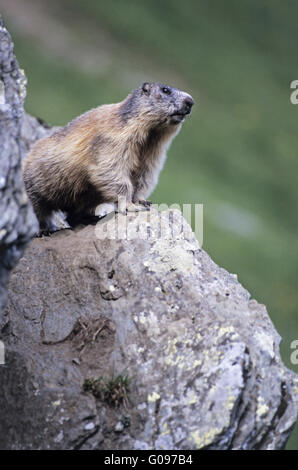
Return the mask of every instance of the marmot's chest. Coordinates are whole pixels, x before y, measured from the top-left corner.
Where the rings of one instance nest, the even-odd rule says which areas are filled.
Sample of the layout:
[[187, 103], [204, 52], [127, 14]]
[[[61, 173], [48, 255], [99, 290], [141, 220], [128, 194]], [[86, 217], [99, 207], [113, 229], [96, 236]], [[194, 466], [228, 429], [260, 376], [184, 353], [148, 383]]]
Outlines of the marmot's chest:
[[130, 169], [130, 175], [131, 181], [134, 187], [139, 185], [140, 180], [145, 180], [148, 174], [152, 173], [152, 172], [158, 163], [160, 156], [156, 148], [152, 149], [148, 149], [146, 152], [141, 152], [137, 154]]
[[150, 167], [146, 162], [141, 166], [135, 167], [130, 170], [130, 179], [133, 186], [135, 188], [139, 187], [142, 180], [146, 179], [146, 175], [148, 175], [150, 171]]

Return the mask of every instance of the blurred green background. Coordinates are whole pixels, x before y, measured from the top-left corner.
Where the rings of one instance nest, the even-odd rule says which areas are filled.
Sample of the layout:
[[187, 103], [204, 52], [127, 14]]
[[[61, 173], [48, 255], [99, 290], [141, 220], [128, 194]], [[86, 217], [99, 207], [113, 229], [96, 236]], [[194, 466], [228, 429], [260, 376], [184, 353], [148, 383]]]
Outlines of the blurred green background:
[[[297, 37], [298, 3], [290, 0], [161, 0], [50, 0], [0, 0], [0, 11], [13, 38], [17, 57], [28, 78], [27, 111], [53, 124], [62, 125], [81, 113], [100, 104], [120, 101], [132, 90], [144, 81], [155, 80], [181, 88], [192, 94], [196, 103], [191, 117], [187, 119], [179, 136], [172, 145], [157, 188], [151, 198], [156, 203], [204, 203], [204, 248], [217, 263], [238, 276], [240, 281], [259, 302], [266, 304], [271, 318], [282, 338], [281, 351], [283, 359], [288, 367], [298, 372], [298, 366], [290, 363], [291, 342], [298, 338], [298, 292], [297, 285], [298, 263], [298, 193], [297, 189], [298, 175], [298, 107], [290, 102], [290, 82], [298, 78]], [[298, 429], [288, 443], [287, 449], [298, 449]]]

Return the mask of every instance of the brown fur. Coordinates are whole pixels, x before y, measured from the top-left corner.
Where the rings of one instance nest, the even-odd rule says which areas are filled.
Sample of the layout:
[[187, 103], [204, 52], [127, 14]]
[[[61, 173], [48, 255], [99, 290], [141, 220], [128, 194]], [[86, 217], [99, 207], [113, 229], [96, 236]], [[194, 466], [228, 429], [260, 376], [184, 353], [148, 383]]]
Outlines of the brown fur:
[[[37, 142], [25, 159], [23, 172], [26, 188], [40, 223], [41, 229], [54, 229], [51, 219], [52, 212], [60, 210], [66, 212], [70, 223], [85, 214], [93, 214], [97, 205], [106, 202], [116, 203], [119, 196], [124, 196], [128, 202], [136, 203], [147, 198], [156, 185], [159, 173], [164, 162], [167, 148], [181, 126], [183, 106], [186, 99], [191, 100], [190, 95], [170, 87], [172, 98], [168, 98], [161, 90], [164, 85], [153, 83], [136, 89], [121, 103], [100, 106], [83, 114], [52, 135]], [[172, 115], [177, 109], [178, 117]], [[191, 103], [188, 110], [184, 115], [190, 113]]]

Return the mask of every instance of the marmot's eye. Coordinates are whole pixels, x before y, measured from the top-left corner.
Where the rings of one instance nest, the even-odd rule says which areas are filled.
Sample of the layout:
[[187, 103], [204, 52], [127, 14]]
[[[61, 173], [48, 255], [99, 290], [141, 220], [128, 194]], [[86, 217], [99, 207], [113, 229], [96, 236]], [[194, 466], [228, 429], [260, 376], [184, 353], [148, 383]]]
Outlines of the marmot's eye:
[[162, 90], [163, 93], [169, 95], [171, 94], [171, 92], [170, 88], [166, 87], [163, 87]]

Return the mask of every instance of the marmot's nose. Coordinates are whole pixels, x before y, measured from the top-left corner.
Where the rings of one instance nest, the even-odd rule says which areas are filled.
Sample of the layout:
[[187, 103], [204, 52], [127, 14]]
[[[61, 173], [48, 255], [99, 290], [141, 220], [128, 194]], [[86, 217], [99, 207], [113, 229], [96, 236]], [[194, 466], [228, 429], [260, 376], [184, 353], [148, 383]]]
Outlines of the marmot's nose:
[[184, 100], [184, 104], [186, 111], [186, 113], [190, 113], [193, 105], [194, 103], [194, 101], [191, 96], [187, 96]]

